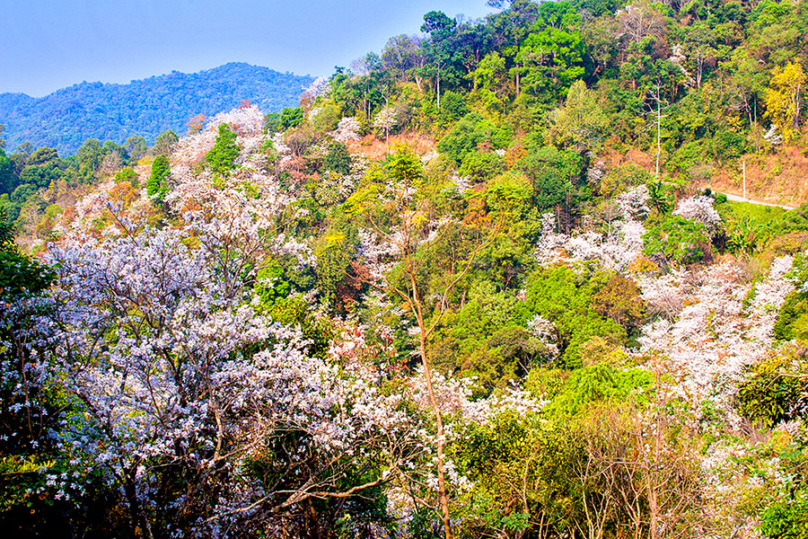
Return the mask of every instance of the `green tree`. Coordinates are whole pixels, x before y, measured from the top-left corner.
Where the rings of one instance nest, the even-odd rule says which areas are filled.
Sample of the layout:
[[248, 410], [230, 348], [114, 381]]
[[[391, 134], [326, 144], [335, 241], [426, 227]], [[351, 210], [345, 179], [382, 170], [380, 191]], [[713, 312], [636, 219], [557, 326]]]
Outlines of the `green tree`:
[[133, 136], [128, 137], [124, 143], [123, 147], [129, 155], [129, 164], [136, 164], [148, 151], [148, 146], [143, 136]]
[[503, 159], [493, 152], [484, 152], [476, 151], [466, 154], [462, 162], [459, 172], [462, 176], [466, 176], [476, 183], [480, 183], [492, 178], [505, 171], [505, 163]]
[[527, 156], [518, 162], [517, 167], [522, 170], [531, 182], [534, 193], [534, 202], [541, 211], [566, 203], [574, 190], [573, 181], [580, 176], [582, 168], [582, 160], [576, 152], [569, 150], [560, 150], [551, 146], [546, 146], [530, 152]]
[[345, 175], [351, 173], [351, 158], [346, 146], [339, 142], [335, 141], [329, 144], [328, 149], [323, 161], [323, 168], [326, 170], [330, 170]]
[[36, 150], [29, 158], [25, 167], [20, 174], [19, 185], [28, 184], [38, 188], [47, 188], [53, 180], [59, 179], [63, 174], [66, 164], [59, 157], [55, 149], [42, 147]]
[[645, 246], [643, 252], [656, 262], [666, 266], [671, 263], [686, 264], [697, 263], [712, 255], [711, 237], [703, 224], [678, 216], [672, 215], [660, 223], [650, 228], [643, 237]]
[[539, 5], [536, 21], [532, 31], [525, 39], [517, 60], [526, 67], [524, 83], [534, 94], [539, 95], [546, 91], [553, 98], [559, 95], [584, 74], [584, 44], [579, 27], [581, 23], [578, 13], [569, 2], [545, 2]]
[[226, 123], [220, 123], [216, 140], [213, 148], [209, 151], [205, 158], [214, 173], [219, 174], [225, 174], [235, 168], [235, 161], [239, 154], [239, 148], [236, 142], [237, 136]]
[[672, 197], [665, 185], [660, 181], [648, 183], [649, 200], [648, 202], [652, 209], [661, 215], [670, 212], [673, 204]]
[[563, 147], [571, 147], [580, 153], [597, 150], [606, 133], [609, 122], [608, 118], [598, 103], [596, 94], [592, 91], [587, 89], [583, 80], [577, 80], [570, 88], [564, 106], [554, 110], [550, 114], [550, 137], [556, 145]]
[[160, 133], [157, 137], [151, 153], [156, 156], [161, 155], [170, 155], [173, 151], [179, 139], [178, 135], [174, 131], [169, 129]]
[[302, 124], [305, 119], [304, 110], [301, 108], [284, 107], [281, 112], [273, 112], [266, 115], [265, 120], [264, 128], [266, 132], [271, 134], [283, 132], [289, 129], [295, 128]]
[[446, 76], [445, 70], [452, 60], [453, 48], [452, 38], [457, 28], [457, 22], [440, 11], [431, 11], [424, 16], [424, 21], [420, 31], [430, 34], [430, 38], [425, 47], [429, 63], [426, 72], [435, 79], [436, 107], [441, 109], [441, 82]]
[[538, 314], [553, 323], [557, 329], [560, 341], [561, 361], [567, 368], [576, 368], [583, 365], [582, 348], [592, 337], [600, 337], [614, 347], [624, 342], [626, 335], [625, 330], [612, 319], [604, 318], [594, 307], [592, 298], [604, 284], [607, 274], [596, 274], [590, 277], [576, 274], [572, 269], [565, 267], [541, 269], [528, 278], [526, 304], [531, 313]]
[[505, 101], [508, 97], [509, 93], [509, 75], [506, 65], [506, 61], [498, 52], [494, 51], [485, 56], [479, 63], [472, 75], [474, 83], [474, 89], [480, 97], [484, 105], [490, 110], [503, 113]]
[[487, 143], [491, 149], [504, 148], [510, 140], [510, 134], [504, 129], [498, 127], [478, 113], [469, 113], [452, 127], [451, 131], [438, 142], [437, 148], [440, 152], [445, 154], [459, 164], [468, 153], [476, 150], [481, 143]]
[[164, 197], [168, 193], [169, 189], [168, 181], [170, 173], [170, 165], [167, 155], [161, 154], [155, 158], [151, 169], [151, 173], [146, 185], [148, 196], [161, 203]]
[[529, 0], [489, 0], [488, 5], [504, 11], [495, 15], [490, 19], [501, 53], [506, 60], [507, 65], [511, 70], [514, 80], [514, 89], [517, 97], [521, 91], [522, 58], [521, 53], [523, 43], [538, 15], [538, 4]]
[[12, 161], [8, 158], [2, 148], [0, 148], [0, 193], [11, 193], [17, 186], [18, 177], [14, 173]]

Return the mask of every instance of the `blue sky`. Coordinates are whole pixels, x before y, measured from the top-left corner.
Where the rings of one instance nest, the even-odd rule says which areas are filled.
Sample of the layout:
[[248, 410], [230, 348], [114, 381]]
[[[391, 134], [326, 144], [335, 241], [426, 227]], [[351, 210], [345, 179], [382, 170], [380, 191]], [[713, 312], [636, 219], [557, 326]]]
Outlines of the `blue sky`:
[[0, 92], [22, 92], [37, 97], [82, 81], [123, 83], [173, 71], [194, 72], [234, 61], [240, 61], [298, 74], [329, 75], [335, 65], [348, 66], [351, 61], [372, 50], [379, 52], [388, 38], [401, 33], [418, 33], [424, 13], [439, 9], [451, 16], [462, 14], [474, 18], [493, 12], [482, 0], [311, 0], [307, 2], [276, 0], [0, 0]]

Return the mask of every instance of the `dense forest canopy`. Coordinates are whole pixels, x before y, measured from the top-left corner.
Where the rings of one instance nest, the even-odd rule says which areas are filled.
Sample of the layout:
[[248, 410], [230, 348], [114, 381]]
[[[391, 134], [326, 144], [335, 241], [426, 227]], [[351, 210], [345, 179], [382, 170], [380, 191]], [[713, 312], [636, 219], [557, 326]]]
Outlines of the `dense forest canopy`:
[[[89, 138], [70, 156], [29, 143], [0, 154], [0, 438], [0, 523], [20, 537], [450, 538], [803, 538], [808, 536], [808, 190], [808, 134], [804, 126], [808, 13], [805, 1], [632, 3], [604, 0], [542, 2], [491, 0], [496, 12], [479, 21], [429, 11], [418, 35], [393, 36], [384, 46], [308, 86], [294, 105], [272, 112], [247, 101], [212, 118], [197, 116], [182, 130], [164, 130], [154, 140], [134, 134], [122, 143]], [[726, 193], [748, 196], [790, 206], [731, 201]]]
[[59, 90], [43, 98], [33, 98], [23, 94], [0, 93], [0, 123], [5, 125], [8, 144], [13, 147], [26, 142], [37, 147], [53, 147], [63, 155], [72, 154], [90, 137], [122, 144], [129, 136], [142, 136], [152, 145], [156, 136], [167, 129], [183, 133], [189, 125], [189, 120], [200, 115], [210, 117], [233, 108], [246, 98], [268, 112], [297, 104], [297, 95], [315, 79], [309, 76], [300, 76], [242, 63], [230, 63], [216, 68], [189, 74], [177, 72], [122, 84], [83, 83]]

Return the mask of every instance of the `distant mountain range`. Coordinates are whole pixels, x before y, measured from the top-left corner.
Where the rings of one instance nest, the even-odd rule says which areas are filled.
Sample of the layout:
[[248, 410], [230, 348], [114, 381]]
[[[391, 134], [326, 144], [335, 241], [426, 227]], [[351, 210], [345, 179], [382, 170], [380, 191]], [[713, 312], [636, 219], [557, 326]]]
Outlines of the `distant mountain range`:
[[170, 128], [180, 135], [186, 133], [188, 120], [201, 113], [208, 117], [235, 108], [246, 98], [265, 112], [280, 111], [283, 107], [297, 106], [299, 94], [315, 79], [310, 76], [300, 76], [242, 63], [230, 63], [213, 69], [190, 74], [177, 72], [122, 84], [83, 83], [62, 89], [42, 98], [35, 98], [19, 93], [0, 93], [0, 123], [6, 126], [7, 150], [12, 150], [19, 144], [27, 141], [36, 147], [46, 146], [55, 148], [63, 155], [72, 153], [89, 137], [122, 143], [131, 135], [142, 135], [150, 145], [159, 133]]

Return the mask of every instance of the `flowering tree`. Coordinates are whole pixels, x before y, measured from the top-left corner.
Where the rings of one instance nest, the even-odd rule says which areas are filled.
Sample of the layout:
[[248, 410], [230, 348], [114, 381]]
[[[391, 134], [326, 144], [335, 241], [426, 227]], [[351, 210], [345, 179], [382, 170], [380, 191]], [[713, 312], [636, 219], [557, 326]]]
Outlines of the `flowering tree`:
[[[185, 231], [144, 229], [143, 233], [100, 241], [74, 239], [51, 251], [58, 276], [53, 294], [57, 307], [40, 325], [50, 349], [49, 359], [81, 412], [70, 417], [63, 432], [64, 441], [82, 473], [97, 473], [113, 491], [119, 491], [134, 536], [151, 537], [181, 532], [186, 535], [223, 537], [252, 528], [269, 530], [325, 518], [309, 506], [313, 500], [344, 499], [343, 507], [351, 507], [353, 496], [383, 483], [420, 452], [408, 416], [399, 409], [400, 397], [381, 395], [377, 390], [379, 374], [370, 369], [311, 358], [301, 334], [261, 316], [244, 299], [247, 291], [231, 268], [223, 268], [216, 241], [203, 239], [197, 249], [185, 245], [192, 237]], [[61, 486], [67, 493], [81, 488], [66, 479]]]
[[704, 225], [708, 233], [713, 237], [719, 234], [723, 229], [723, 223], [721, 218], [717, 211], [713, 208], [714, 198], [707, 196], [694, 196], [679, 201], [673, 215], [683, 217], [695, 221]]

